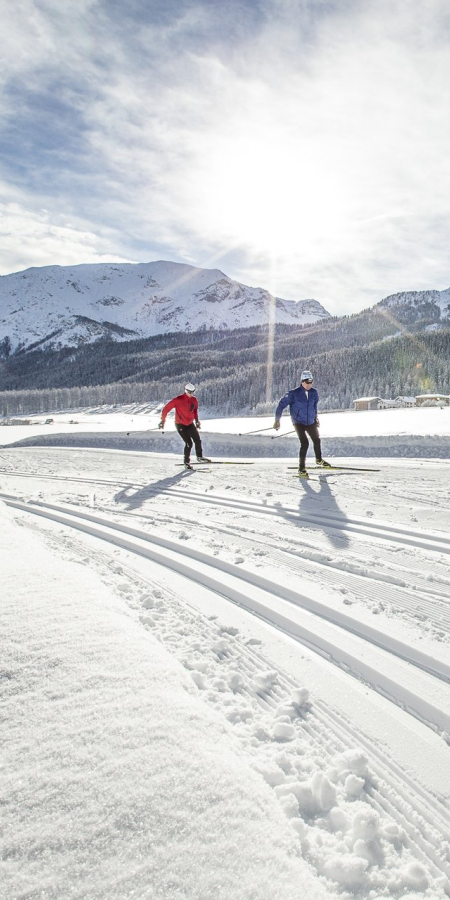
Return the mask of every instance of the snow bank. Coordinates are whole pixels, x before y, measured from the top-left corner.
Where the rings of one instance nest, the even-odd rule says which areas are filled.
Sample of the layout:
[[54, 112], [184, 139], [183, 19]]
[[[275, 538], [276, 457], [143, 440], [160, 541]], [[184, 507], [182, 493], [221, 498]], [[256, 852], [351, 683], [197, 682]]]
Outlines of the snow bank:
[[[324, 455], [338, 457], [419, 457], [448, 458], [450, 454], [450, 408], [422, 408], [354, 412], [346, 411], [321, 415], [321, 435]], [[128, 407], [124, 407], [119, 411], [84, 410], [76, 413], [58, 413], [53, 415], [53, 424], [45, 426], [45, 417], [38, 418], [32, 425], [10, 426], [1, 429], [0, 437], [1, 445], [99, 447], [123, 450], [180, 453], [183, 445], [169, 416], [165, 434], [156, 430], [160, 414], [146, 408], [127, 415]], [[204, 420], [202, 430], [205, 452], [217, 456], [280, 458], [297, 454], [298, 440], [295, 434], [289, 434], [292, 428], [289, 416], [284, 414], [280, 431], [276, 436], [272, 429], [273, 417], [241, 417]], [[260, 434], [251, 433], [260, 429]]]
[[[450, 458], [450, 437], [431, 435], [406, 436], [402, 435], [392, 435], [384, 437], [321, 438], [324, 457], [359, 457]], [[20, 440], [8, 445], [21, 447], [40, 446], [73, 447], [115, 449], [138, 452], [176, 453], [182, 458], [183, 444], [177, 434], [168, 432], [163, 436], [154, 433], [134, 432], [128, 436], [121, 433], [76, 433], [37, 435]], [[204, 452], [212, 456], [242, 458], [266, 458], [297, 457], [299, 444], [296, 436], [273, 439], [266, 436], [255, 436], [217, 435], [204, 432], [202, 436]]]
[[4, 896], [12, 900], [27, 896], [50, 900], [72, 896], [100, 900], [126, 900], [133, 897], [202, 900], [264, 900], [268, 898], [321, 900], [329, 896], [299, 856], [297, 841], [269, 786], [247, 765], [223, 719], [201, 703], [191, 678], [112, 596], [92, 572], [68, 561], [59, 560], [13, 522], [2, 503], [0, 507], [0, 546], [2, 557], [3, 708], [8, 722], [5, 761], [8, 778], [3, 785], [2, 798], [5, 829], [3, 848]]

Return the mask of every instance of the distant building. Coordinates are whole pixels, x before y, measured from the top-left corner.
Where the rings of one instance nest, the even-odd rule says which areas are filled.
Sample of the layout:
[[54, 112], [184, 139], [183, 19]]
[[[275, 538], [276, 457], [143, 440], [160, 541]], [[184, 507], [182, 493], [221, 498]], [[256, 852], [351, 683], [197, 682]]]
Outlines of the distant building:
[[381, 397], [363, 397], [354, 400], [353, 403], [354, 403], [355, 411], [360, 410], [371, 410], [380, 409], [383, 402]]
[[397, 407], [413, 407], [417, 405], [415, 397], [407, 396], [397, 396], [394, 402]]
[[427, 394], [417, 395], [415, 399], [418, 406], [425, 405], [450, 405], [450, 396], [437, 393], [431, 393]]

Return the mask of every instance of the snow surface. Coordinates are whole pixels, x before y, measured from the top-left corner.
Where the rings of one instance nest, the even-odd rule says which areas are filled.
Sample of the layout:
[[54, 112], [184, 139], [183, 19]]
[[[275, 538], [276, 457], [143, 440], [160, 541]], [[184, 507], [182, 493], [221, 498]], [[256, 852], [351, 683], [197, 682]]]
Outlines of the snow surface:
[[[0, 537], [2, 560], [2, 651], [3, 773], [2, 895], [9, 900], [62, 898], [200, 900], [296, 898], [344, 900], [440, 900], [450, 893], [450, 653], [450, 461], [435, 457], [436, 440], [449, 440], [448, 410], [432, 409], [329, 414], [320, 418], [325, 452], [333, 440], [348, 438], [356, 452], [362, 441], [383, 433], [391, 458], [349, 455], [341, 464], [374, 468], [374, 472], [312, 471], [309, 483], [295, 479], [297, 444], [289, 438], [271, 441], [274, 433], [238, 436], [270, 425], [271, 419], [204, 420], [204, 453], [214, 445], [228, 448], [222, 458], [251, 464], [212, 466], [187, 474], [180, 466], [182, 445], [177, 435], [144, 433], [158, 421], [157, 409], [55, 413], [53, 424], [5, 426], [0, 431]], [[421, 459], [396, 456], [406, 436], [423, 443]]]

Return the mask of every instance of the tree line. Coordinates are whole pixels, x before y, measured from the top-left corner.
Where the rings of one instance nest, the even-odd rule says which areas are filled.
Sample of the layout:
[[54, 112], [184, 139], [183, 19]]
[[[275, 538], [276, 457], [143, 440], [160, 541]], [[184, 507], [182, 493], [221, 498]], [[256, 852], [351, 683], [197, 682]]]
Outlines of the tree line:
[[[323, 410], [352, 408], [354, 398], [361, 396], [393, 397], [436, 391], [450, 394], [450, 329], [408, 332], [393, 337], [394, 326], [382, 317], [366, 319], [365, 334], [360, 322], [346, 330], [341, 319], [307, 327], [278, 326], [273, 335], [266, 329], [256, 328], [225, 332], [180, 333], [120, 344], [104, 341], [79, 348], [48, 352], [38, 351], [9, 357], [0, 363], [0, 412], [3, 416], [46, 413], [53, 411], [110, 404], [161, 402], [182, 391], [187, 378], [195, 382], [202, 409], [221, 415], [271, 412], [280, 396], [298, 384], [302, 367], [310, 368], [315, 375]], [[368, 320], [374, 327], [369, 344], [367, 329]]]

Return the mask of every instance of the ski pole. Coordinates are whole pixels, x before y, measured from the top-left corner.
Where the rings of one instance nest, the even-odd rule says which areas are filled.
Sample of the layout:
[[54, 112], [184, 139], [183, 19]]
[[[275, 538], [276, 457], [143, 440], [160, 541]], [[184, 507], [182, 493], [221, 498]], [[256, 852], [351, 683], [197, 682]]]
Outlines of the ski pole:
[[289, 435], [295, 433], [295, 429], [286, 433], [280, 434], [275, 435], [271, 437], [272, 440], [275, 439], [282, 437], [288, 436]]
[[[164, 433], [164, 430], [159, 429], [159, 426], [155, 427], [157, 428], [152, 428], [148, 429], [138, 432], [133, 432], [136, 433], [147, 433], [156, 431], [161, 430], [162, 433]], [[130, 432], [126, 432], [127, 436], [128, 436], [132, 433]]]
[[239, 433], [239, 436], [244, 436], [248, 434], [252, 434], [259, 433], [269, 430], [273, 430], [272, 429], [273, 426], [269, 426], [268, 428], [264, 428], [253, 431], [248, 432], [244, 433]]

